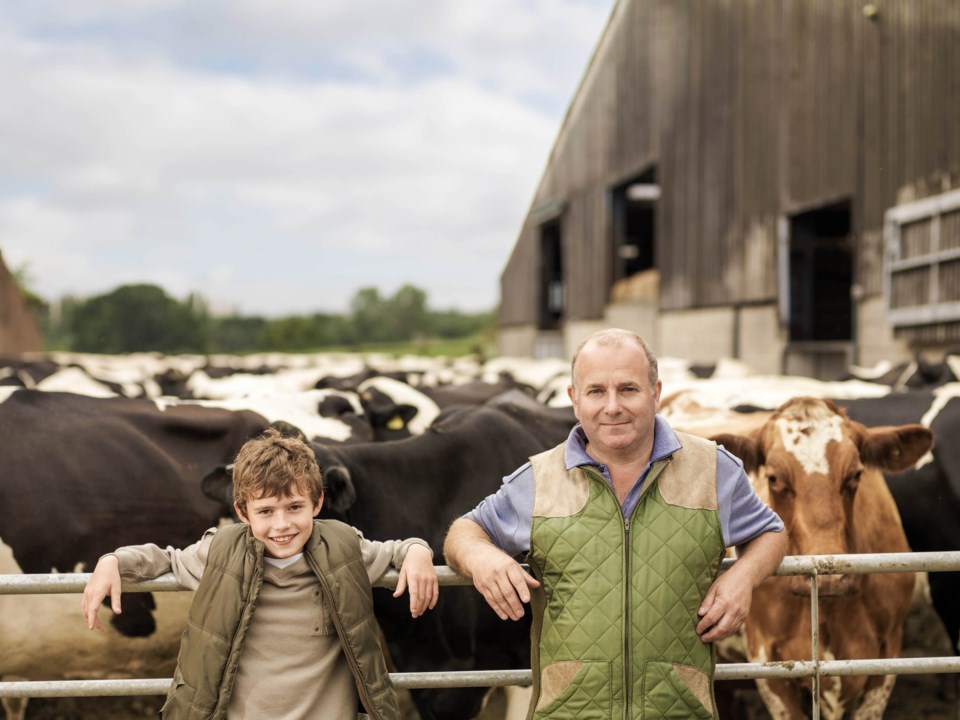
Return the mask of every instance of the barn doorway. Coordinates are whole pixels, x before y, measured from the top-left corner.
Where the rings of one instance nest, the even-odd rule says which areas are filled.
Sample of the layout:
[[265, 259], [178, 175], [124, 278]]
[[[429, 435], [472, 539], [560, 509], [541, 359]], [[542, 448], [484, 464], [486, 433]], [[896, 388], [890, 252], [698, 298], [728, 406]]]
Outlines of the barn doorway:
[[660, 193], [655, 167], [613, 188], [611, 192], [612, 213], [613, 265], [611, 277], [614, 286], [645, 271], [656, 269], [656, 207]]
[[539, 330], [559, 330], [564, 314], [565, 300], [563, 274], [561, 222], [559, 218], [540, 225], [540, 279]]
[[854, 279], [854, 260], [850, 203], [844, 202], [791, 216], [789, 220], [789, 248], [785, 258], [788, 262], [788, 310], [789, 340], [784, 371], [790, 374], [799, 374], [834, 380], [846, 371], [851, 359], [854, 324], [854, 309], [851, 291]]

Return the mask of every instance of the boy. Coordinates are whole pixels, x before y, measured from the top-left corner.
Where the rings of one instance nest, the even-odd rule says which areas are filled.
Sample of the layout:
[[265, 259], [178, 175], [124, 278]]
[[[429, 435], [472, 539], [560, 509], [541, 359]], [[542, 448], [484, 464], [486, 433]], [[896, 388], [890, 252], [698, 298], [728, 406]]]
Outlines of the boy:
[[285, 437], [271, 429], [241, 447], [233, 472], [235, 509], [243, 524], [208, 530], [198, 542], [182, 550], [148, 545], [124, 547], [100, 559], [83, 593], [82, 610], [90, 629], [103, 629], [96, 612], [108, 595], [115, 613], [120, 613], [121, 576], [130, 582], [151, 579], [171, 571], [181, 584], [197, 591], [191, 607], [172, 684], [161, 713], [162, 718], [228, 718], [232, 720], [260, 720], [268, 718], [341, 720], [357, 716], [358, 694], [371, 718], [396, 720], [400, 713], [379, 643], [370, 586], [392, 566], [401, 568], [395, 598], [409, 586], [411, 614], [416, 617], [437, 604], [438, 584], [429, 546], [423, 540], [376, 542], [365, 539], [356, 529], [333, 520], [314, 520], [323, 503], [322, 481], [313, 451], [300, 439]]

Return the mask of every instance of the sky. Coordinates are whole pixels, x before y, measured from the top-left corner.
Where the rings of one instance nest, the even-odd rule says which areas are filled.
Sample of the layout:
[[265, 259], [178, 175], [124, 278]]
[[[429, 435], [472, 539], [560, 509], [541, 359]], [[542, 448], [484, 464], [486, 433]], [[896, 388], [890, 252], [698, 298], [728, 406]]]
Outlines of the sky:
[[386, 297], [408, 282], [426, 290], [431, 309], [490, 310], [498, 301], [499, 281], [564, 116], [615, 0], [35, 0], [0, 4], [0, 249], [9, 269], [25, 271], [31, 289], [46, 299], [102, 294], [126, 283], [154, 283], [178, 299], [200, 292], [215, 312], [272, 316], [345, 311], [358, 288], [375, 287]]

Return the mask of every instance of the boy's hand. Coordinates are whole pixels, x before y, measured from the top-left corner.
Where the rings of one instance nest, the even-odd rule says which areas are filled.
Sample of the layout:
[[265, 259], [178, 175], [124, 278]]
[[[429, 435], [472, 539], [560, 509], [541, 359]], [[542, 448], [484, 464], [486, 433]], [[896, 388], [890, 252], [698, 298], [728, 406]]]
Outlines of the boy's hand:
[[427, 609], [433, 609], [438, 599], [438, 581], [432, 561], [432, 552], [422, 544], [412, 544], [408, 550], [399, 572], [399, 578], [394, 597], [400, 597], [408, 586], [410, 595], [410, 609], [412, 617], [416, 618], [423, 614]]
[[90, 630], [96, 629], [102, 632], [105, 629], [97, 617], [97, 612], [106, 597], [110, 596], [113, 613], [121, 614], [121, 580], [119, 570], [119, 559], [113, 555], [109, 555], [100, 559], [93, 573], [84, 590], [82, 602], [82, 612], [86, 619]]

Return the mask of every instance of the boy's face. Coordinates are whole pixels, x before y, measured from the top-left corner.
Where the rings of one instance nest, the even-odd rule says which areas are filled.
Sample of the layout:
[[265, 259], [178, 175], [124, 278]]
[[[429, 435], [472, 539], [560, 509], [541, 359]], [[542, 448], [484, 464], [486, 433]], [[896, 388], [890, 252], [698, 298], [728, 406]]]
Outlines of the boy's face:
[[294, 493], [289, 496], [274, 496], [248, 500], [246, 504], [246, 515], [235, 502], [235, 508], [241, 520], [249, 525], [255, 538], [265, 545], [265, 555], [279, 559], [290, 557], [300, 553], [311, 534], [313, 527], [313, 519], [320, 511], [323, 500], [323, 495], [313, 506], [308, 495], [302, 493], [298, 488], [294, 488]]

